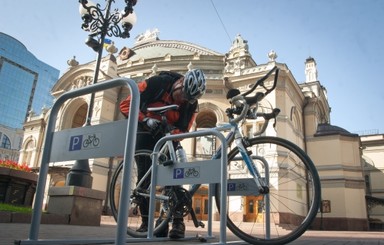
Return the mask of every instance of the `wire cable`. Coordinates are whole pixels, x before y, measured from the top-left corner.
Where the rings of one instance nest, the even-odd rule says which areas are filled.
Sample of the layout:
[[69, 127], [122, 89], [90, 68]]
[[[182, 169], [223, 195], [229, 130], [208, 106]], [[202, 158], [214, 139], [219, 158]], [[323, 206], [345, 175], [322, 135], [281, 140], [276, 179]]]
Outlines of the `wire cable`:
[[229, 40], [230, 44], [232, 44], [232, 41], [230, 36], [220, 16], [215, 5], [214, 6], [213, 0], [211, 0], [212, 5], [218, 17], [218, 19], [219, 19], [226, 34]]

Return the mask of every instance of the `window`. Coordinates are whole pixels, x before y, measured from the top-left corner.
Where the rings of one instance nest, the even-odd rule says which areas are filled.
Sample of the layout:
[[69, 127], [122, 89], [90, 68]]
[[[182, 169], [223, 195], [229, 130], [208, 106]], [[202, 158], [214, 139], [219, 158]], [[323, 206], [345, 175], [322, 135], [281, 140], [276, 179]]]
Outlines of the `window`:
[[246, 125], [246, 131], [245, 133], [248, 138], [253, 138], [253, 126], [251, 124], [247, 124], [249, 125]]
[[208, 135], [206, 136], [196, 137], [196, 157], [206, 158], [210, 158], [216, 150], [216, 137], [214, 136]]
[[371, 192], [371, 188], [370, 177], [367, 173], [364, 177], [365, 181], [365, 185], [367, 194], [369, 195], [373, 194]]
[[[247, 125], [247, 135], [249, 138], [253, 138], [256, 136], [253, 134], [257, 133], [261, 133], [259, 132], [261, 131], [263, 127], [265, 122], [264, 121], [260, 122], [257, 122], [253, 131], [252, 126], [248, 126], [250, 127], [249, 129]], [[266, 136], [266, 132], [265, 131], [260, 135], [262, 136]]]
[[249, 200], [248, 207], [248, 212], [250, 213], [254, 213], [254, 201], [253, 200]]
[[35, 148], [34, 142], [31, 140], [26, 144], [25, 149], [25, 150], [23, 158], [23, 162], [30, 164], [31, 162], [31, 160], [34, 148]]
[[1, 143], [0, 148], [11, 149], [11, 143], [9, 139], [6, 135], [3, 135], [1, 141]]
[[208, 199], [205, 198], [204, 201], [204, 214], [207, 215], [208, 213]]

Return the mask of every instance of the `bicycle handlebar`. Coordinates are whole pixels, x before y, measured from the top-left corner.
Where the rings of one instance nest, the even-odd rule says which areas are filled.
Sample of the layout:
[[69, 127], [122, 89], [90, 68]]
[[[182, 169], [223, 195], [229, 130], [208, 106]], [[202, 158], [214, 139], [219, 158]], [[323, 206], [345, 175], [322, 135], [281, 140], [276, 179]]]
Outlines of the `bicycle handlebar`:
[[[254, 136], [261, 135], [266, 129], [268, 125], [270, 120], [277, 117], [277, 116], [280, 112], [280, 109], [276, 108], [275, 107], [271, 113], [256, 113], [256, 118], [259, 117], [263, 117], [265, 119], [265, 123], [263, 124], [262, 128], [258, 130], [258, 131], [254, 133]], [[275, 127], [276, 121], [276, 120], [275, 120], [274, 125]]]
[[179, 108], [179, 106], [175, 104], [170, 104], [172, 105], [168, 105], [160, 107], [151, 107], [147, 108], [147, 111], [156, 113], [157, 114], [161, 116], [167, 111], [170, 110], [175, 110]]
[[[226, 97], [230, 97], [230, 103], [234, 105], [235, 109], [231, 113], [237, 114], [238, 117], [230, 119], [230, 123], [238, 123], [247, 116], [250, 106], [258, 103], [267, 95], [276, 88], [278, 75], [280, 70], [275, 65], [266, 75], [261, 78], [253, 85], [251, 89], [247, 91], [242, 94], [237, 93], [232, 91], [232, 94]], [[268, 88], [264, 85], [264, 81], [275, 71], [275, 75], [272, 87]], [[265, 92], [258, 92], [252, 97], [245, 97], [254, 91], [259, 85], [265, 89]], [[271, 116], [276, 117], [278, 113], [275, 116], [275, 113], [271, 113]], [[268, 118], [270, 119], [265, 118], [267, 122], [272, 118]]]
[[250, 106], [247, 102], [243, 95], [237, 95], [231, 99], [231, 103], [235, 105], [237, 107], [241, 108], [241, 111], [238, 117], [230, 119], [230, 123], [237, 123], [241, 121], [245, 117], [248, 112]]
[[[264, 94], [266, 95], [268, 94], [275, 89], [276, 86], [279, 69], [278, 70], [277, 66], [274, 66], [266, 75], [258, 80], [253, 86], [250, 90], [242, 94], [244, 96], [246, 96], [254, 91], [258, 86], [262, 86], [267, 92]], [[276, 74], [275, 76], [274, 83], [273, 87], [269, 89], [264, 86], [264, 82], [276, 69]]]
[[170, 104], [172, 105], [168, 105], [159, 107], [151, 107], [147, 108], [147, 111], [159, 115], [161, 118], [161, 122], [155, 130], [152, 130], [152, 133], [155, 135], [161, 132], [162, 133], [166, 134], [171, 132], [172, 130], [176, 128], [175, 126], [168, 124], [167, 118], [165, 115], [166, 112], [170, 110], [176, 110], [180, 107], [179, 106], [175, 104]]

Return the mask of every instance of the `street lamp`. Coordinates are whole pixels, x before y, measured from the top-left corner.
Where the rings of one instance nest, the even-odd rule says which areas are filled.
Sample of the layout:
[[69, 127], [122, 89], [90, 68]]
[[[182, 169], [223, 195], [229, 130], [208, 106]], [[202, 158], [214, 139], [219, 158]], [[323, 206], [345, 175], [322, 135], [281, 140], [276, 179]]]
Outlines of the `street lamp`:
[[[80, 4], [79, 11], [83, 21], [82, 29], [91, 33], [90, 34], [85, 43], [96, 52], [98, 52], [93, 80], [93, 84], [97, 83], [100, 64], [102, 56], [104, 42], [107, 35], [110, 37], [112, 36], [124, 38], [129, 38], [130, 36], [129, 32], [132, 28], [136, 21], [136, 16], [133, 11], [133, 7], [137, 1], [135, 0], [125, 0], [126, 6], [123, 12], [119, 12], [116, 10], [112, 13], [110, 12], [111, 4], [115, 0], [106, 0], [107, 4], [105, 8], [102, 10], [100, 4], [95, 5], [94, 3], [88, 0], [79, 0]], [[92, 94], [89, 105], [86, 120], [86, 125], [90, 125], [91, 121], [94, 101], [94, 94]], [[120, 22], [122, 29], [118, 26]], [[98, 36], [98, 40], [94, 39]]]
[[[111, 13], [111, 4], [116, 0], [105, 0], [106, 4], [105, 8], [101, 8], [100, 4], [96, 4], [88, 0], [79, 0], [80, 5], [79, 10], [82, 20], [83, 20], [82, 29], [90, 33], [85, 43], [97, 53], [96, 64], [92, 84], [97, 84], [100, 65], [102, 57], [104, 43], [106, 36], [113, 37], [129, 38], [130, 36], [129, 32], [132, 28], [136, 21], [136, 16], [132, 8], [137, 4], [137, 0], [124, 0], [126, 5], [123, 11], [119, 12], [117, 8]], [[69, 172], [67, 178], [67, 185], [81, 186], [91, 188], [92, 184], [92, 179], [88, 159], [80, 159], [82, 160], [77, 160]], [[95, 94], [92, 92], [87, 113], [85, 126], [91, 125], [92, 114], [94, 105]]]

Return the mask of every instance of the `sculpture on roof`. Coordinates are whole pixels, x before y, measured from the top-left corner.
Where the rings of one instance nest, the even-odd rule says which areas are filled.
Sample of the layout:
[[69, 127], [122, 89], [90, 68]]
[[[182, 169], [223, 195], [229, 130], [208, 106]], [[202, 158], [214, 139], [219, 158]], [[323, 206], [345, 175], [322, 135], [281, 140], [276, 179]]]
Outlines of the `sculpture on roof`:
[[271, 50], [268, 54], [269, 62], [275, 62], [277, 57], [278, 57], [275, 51], [273, 50]]
[[159, 30], [156, 28], [152, 30], [149, 30], [149, 29], [135, 37], [136, 43], [135, 41], [135, 45], [147, 42], [159, 40]]
[[248, 52], [249, 50], [247, 42], [249, 41], [245, 40], [244, 40], [240, 34], [237, 34], [236, 38], [235, 39], [232, 43], [232, 45], [230, 49], [230, 52], [235, 50], [240, 51]]
[[225, 56], [224, 61], [225, 65], [224, 72], [227, 73], [240, 73], [242, 69], [246, 68], [247, 64], [247, 60], [252, 56], [249, 53], [249, 48], [246, 40], [243, 39], [240, 34], [238, 34], [235, 39], [232, 43], [232, 45], [229, 51]]

